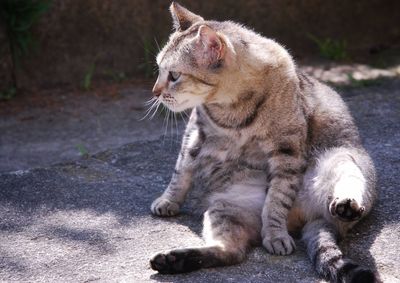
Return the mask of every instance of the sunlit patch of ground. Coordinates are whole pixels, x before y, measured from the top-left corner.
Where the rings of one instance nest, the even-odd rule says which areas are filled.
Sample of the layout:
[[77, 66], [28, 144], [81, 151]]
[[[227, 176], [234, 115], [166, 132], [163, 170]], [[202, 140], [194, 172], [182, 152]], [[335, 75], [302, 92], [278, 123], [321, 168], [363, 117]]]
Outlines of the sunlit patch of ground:
[[378, 68], [364, 64], [350, 63], [331, 63], [327, 64], [312, 65], [310, 64], [300, 66], [300, 69], [310, 75], [322, 81], [335, 85], [343, 86], [347, 85], [354, 86], [367, 86], [380, 79], [395, 78], [400, 78], [400, 65], [398, 65], [386, 68]]

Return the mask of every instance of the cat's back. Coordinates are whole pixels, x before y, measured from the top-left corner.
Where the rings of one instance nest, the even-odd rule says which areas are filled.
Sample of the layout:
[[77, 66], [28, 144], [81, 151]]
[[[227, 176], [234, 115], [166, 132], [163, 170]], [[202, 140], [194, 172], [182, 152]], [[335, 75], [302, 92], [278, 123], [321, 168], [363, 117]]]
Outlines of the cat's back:
[[342, 146], [359, 147], [360, 143], [359, 133], [354, 121], [346, 104], [340, 95], [336, 91], [315, 79], [302, 73], [299, 73], [299, 82], [308, 118], [308, 138], [310, 146], [314, 149], [319, 149], [323, 150], [329, 148]]

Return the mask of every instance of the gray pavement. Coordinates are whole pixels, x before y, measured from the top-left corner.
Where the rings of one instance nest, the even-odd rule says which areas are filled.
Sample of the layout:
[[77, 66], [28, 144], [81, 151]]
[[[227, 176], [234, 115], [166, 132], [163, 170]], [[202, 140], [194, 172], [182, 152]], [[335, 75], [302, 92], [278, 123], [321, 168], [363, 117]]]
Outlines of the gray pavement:
[[[149, 207], [153, 199], [163, 191], [168, 182], [180, 144], [175, 137], [162, 137], [163, 129], [158, 126], [152, 129], [151, 140], [137, 138], [135, 142], [108, 150], [77, 160], [39, 168], [21, 170], [0, 174], [0, 281], [51, 282], [282, 282], [320, 282], [304, 252], [304, 248], [298, 241], [298, 250], [292, 255], [284, 257], [268, 255], [262, 248], [256, 248], [249, 256], [247, 261], [240, 265], [204, 270], [182, 275], [160, 275], [149, 269], [148, 260], [156, 252], [174, 248], [201, 244], [201, 217], [191, 214], [190, 207], [185, 206], [180, 216], [167, 219], [150, 216]], [[370, 216], [357, 226], [341, 245], [346, 254], [365, 265], [377, 270], [384, 282], [400, 282], [400, 204], [400, 182], [398, 176], [400, 165], [400, 81], [391, 81], [382, 86], [345, 90], [344, 95], [358, 123], [365, 145], [375, 161], [379, 176], [380, 199]]]
[[[0, 103], [0, 172], [4, 172], [28, 169], [76, 159], [83, 153], [92, 154], [112, 148], [117, 148], [125, 144], [140, 140], [152, 140], [157, 139], [165, 133], [166, 124], [162, 115], [155, 115], [153, 120], [143, 119], [148, 108], [144, 103], [151, 98], [150, 86], [128, 86], [111, 94], [107, 89], [101, 88], [97, 90], [77, 94], [73, 91], [43, 91], [38, 94], [28, 94], [9, 102], [10, 106], [6, 103]], [[167, 131], [169, 135], [173, 134], [176, 140], [176, 125], [171, 123], [171, 116]], [[182, 119], [179, 119], [178, 128], [182, 128]], [[28, 98], [35, 95], [35, 99]]]

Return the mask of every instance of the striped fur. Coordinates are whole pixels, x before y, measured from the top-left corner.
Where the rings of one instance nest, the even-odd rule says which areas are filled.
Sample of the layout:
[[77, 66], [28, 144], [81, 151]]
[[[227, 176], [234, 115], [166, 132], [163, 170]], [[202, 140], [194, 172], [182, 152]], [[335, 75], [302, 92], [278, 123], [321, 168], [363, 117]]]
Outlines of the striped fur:
[[[193, 108], [183, 139], [182, 146], [170, 184], [162, 195], [152, 203], [151, 210], [157, 216], [171, 216], [177, 214], [189, 191], [197, 209], [204, 213], [203, 234], [206, 243], [205, 247], [174, 250], [156, 255], [151, 261], [152, 268], [162, 273], [180, 273], [207, 267], [234, 264], [243, 261], [250, 246], [262, 244], [270, 254], [286, 255], [295, 251], [295, 244], [288, 231], [302, 231], [309, 255], [318, 273], [334, 282], [374, 282], [375, 276], [370, 270], [362, 268], [344, 256], [337, 245], [337, 235], [342, 236], [370, 211], [376, 197], [374, 165], [361, 145], [357, 129], [347, 108], [338, 94], [328, 87], [298, 71], [286, 50], [278, 44], [234, 23], [206, 21], [176, 4], [172, 4], [171, 10], [176, 31], [156, 58], [161, 72], [153, 90], [160, 101], [173, 111]], [[171, 80], [170, 71], [180, 74], [179, 79]]]

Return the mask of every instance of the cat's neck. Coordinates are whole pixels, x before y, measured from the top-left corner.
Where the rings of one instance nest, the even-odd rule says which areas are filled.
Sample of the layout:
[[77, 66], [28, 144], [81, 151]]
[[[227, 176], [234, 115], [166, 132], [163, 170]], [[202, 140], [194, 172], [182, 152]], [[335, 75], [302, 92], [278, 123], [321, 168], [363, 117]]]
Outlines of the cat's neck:
[[257, 118], [258, 113], [259, 109], [263, 106], [267, 98], [266, 96], [260, 95], [251, 91], [242, 94], [236, 102], [232, 103], [206, 103], [201, 106], [201, 110], [206, 117], [208, 118], [209, 122], [220, 128], [234, 130], [239, 130], [250, 127], [254, 123]]

